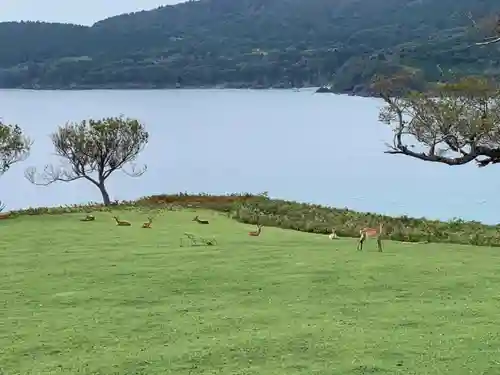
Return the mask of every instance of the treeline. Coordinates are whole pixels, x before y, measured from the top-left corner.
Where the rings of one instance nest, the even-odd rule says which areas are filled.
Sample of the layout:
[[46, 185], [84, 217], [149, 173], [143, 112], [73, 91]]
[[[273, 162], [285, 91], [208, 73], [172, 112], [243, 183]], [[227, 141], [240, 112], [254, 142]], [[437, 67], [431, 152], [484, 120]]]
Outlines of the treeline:
[[375, 73], [389, 73], [401, 70], [417, 70], [424, 81], [446, 80], [448, 75], [467, 75], [477, 73], [497, 76], [500, 53], [495, 48], [469, 48], [478, 35], [470, 32], [472, 28], [469, 12], [477, 19], [497, 13], [500, 7], [496, 0], [472, 2], [465, 0], [418, 1], [406, 0], [341, 1], [319, 0], [203, 0], [162, 7], [155, 10], [117, 16], [98, 22], [91, 27], [33, 22], [13, 23], [0, 23], [0, 88], [146, 88], [219, 86], [226, 87], [291, 87], [316, 86], [333, 83], [336, 91], [364, 94], [368, 83]]

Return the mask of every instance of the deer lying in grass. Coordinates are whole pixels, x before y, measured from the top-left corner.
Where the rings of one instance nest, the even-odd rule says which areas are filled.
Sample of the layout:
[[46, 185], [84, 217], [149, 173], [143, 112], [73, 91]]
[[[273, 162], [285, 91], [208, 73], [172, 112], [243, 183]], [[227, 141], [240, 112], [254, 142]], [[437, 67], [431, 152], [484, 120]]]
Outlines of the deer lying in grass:
[[383, 251], [382, 246], [382, 242], [383, 224], [381, 223], [379, 227], [379, 229], [366, 227], [360, 230], [360, 237], [358, 243], [357, 250], [361, 251], [362, 249], [363, 251], [363, 245], [367, 238], [376, 238], [377, 241], [378, 251], [381, 252]]
[[198, 214], [192, 221], [195, 221], [200, 224], [209, 224], [209, 221], [207, 220], [203, 220], [199, 219], [199, 218]]
[[95, 221], [95, 217], [92, 215], [88, 215], [84, 218], [79, 220], [85, 222], [91, 221]]
[[337, 239], [339, 238], [336, 233], [335, 229], [333, 227], [332, 232], [329, 236], [329, 239], [332, 240]]
[[262, 225], [258, 224], [257, 224], [257, 231], [252, 231], [248, 233], [250, 237], [251, 236], [260, 236], [262, 228]]
[[150, 217], [148, 217], [148, 222], [143, 223], [142, 228], [149, 228], [147, 229], [151, 228], [152, 222], [152, 218]]
[[131, 223], [127, 221], [119, 220], [119, 218], [115, 216], [112, 218], [114, 218], [117, 224], [117, 226], [131, 226]]

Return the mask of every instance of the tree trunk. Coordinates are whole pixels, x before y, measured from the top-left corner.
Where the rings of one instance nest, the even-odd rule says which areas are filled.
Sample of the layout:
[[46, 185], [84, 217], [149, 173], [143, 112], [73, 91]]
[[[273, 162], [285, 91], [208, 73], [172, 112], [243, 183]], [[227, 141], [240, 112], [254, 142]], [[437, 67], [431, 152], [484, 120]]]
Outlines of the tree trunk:
[[110, 198], [105, 186], [104, 182], [101, 182], [98, 186], [103, 198], [103, 202], [105, 206], [109, 206], [111, 203]]

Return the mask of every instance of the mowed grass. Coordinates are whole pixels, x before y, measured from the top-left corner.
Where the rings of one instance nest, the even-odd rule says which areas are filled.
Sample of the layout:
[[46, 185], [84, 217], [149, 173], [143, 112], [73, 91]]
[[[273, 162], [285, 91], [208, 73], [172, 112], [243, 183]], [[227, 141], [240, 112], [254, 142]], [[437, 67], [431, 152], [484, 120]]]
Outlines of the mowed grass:
[[[109, 213], [97, 213], [95, 222], [79, 223], [80, 215], [22, 217], [0, 222], [0, 374], [13, 374], [221, 374], [225, 375], [248, 374], [263, 375], [290, 374], [500, 374], [500, 341], [498, 324], [500, 313], [500, 257], [497, 249], [457, 246], [386, 243], [384, 253], [377, 253], [375, 241], [369, 241], [364, 252], [357, 252], [355, 239], [332, 241], [325, 237], [265, 227], [261, 237], [253, 238], [246, 235], [253, 227], [237, 223], [217, 213], [200, 212], [200, 217], [210, 219], [211, 225], [200, 225], [191, 221], [195, 212], [169, 212], [156, 217], [151, 230], [139, 228], [148, 215], [122, 211], [121, 218], [134, 222], [133, 227], [116, 227]], [[219, 245], [212, 247], [179, 247], [179, 239], [185, 231], [218, 238]]]

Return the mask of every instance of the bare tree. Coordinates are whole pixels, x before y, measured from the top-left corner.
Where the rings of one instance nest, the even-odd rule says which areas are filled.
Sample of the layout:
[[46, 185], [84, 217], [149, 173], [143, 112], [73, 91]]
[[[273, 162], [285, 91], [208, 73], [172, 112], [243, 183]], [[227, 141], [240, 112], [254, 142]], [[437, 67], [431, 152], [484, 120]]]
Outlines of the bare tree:
[[[386, 153], [393, 154], [401, 154], [426, 161], [443, 163], [449, 165], [461, 165], [474, 161], [483, 166], [500, 162], [500, 89], [495, 83], [483, 78], [467, 77], [455, 83], [438, 84], [432, 89], [425, 92], [415, 92], [402, 96], [395, 95], [393, 87], [399, 85], [397, 80], [378, 80], [375, 85], [386, 106], [379, 112], [379, 120], [392, 127], [394, 134], [393, 141]], [[398, 82], [404, 84], [404, 80]]]
[[[32, 141], [24, 135], [22, 129], [17, 125], [13, 125], [5, 124], [0, 121], [0, 176], [7, 172], [13, 164], [23, 161], [28, 157], [32, 145]], [[0, 211], [5, 210], [5, 205], [0, 201]]]
[[[138, 120], [121, 117], [104, 118], [100, 120], [88, 120], [77, 123], [68, 123], [57, 130], [51, 137], [56, 153], [65, 163], [57, 167], [50, 165], [45, 166], [43, 173], [37, 173], [36, 168], [32, 167], [27, 169], [25, 174], [27, 179], [34, 184], [46, 186], [58, 181], [69, 182], [81, 179], [86, 179], [100, 189], [105, 206], [111, 203], [105, 183], [108, 178], [113, 172], [120, 170], [132, 177], [141, 176], [146, 170], [146, 166], [138, 170], [133, 163], [148, 142], [149, 135], [144, 126]], [[132, 167], [130, 172], [124, 169], [128, 165]]]

